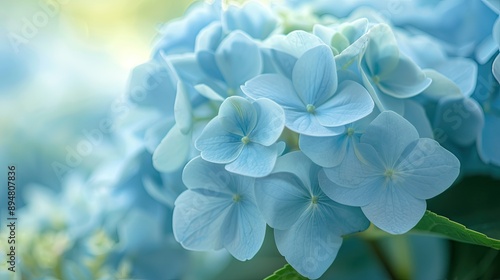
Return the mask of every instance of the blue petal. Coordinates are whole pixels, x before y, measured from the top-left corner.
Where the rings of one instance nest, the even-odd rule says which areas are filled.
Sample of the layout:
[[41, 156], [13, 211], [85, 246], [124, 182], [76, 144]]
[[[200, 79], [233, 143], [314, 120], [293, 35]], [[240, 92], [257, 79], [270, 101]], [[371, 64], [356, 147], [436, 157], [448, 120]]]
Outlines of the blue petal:
[[299, 58], [307, 51], [311, 49], [320, 45], [325, 45], [318, 37], [312, 34], [302, 30], [296, 30], [291, 32], [285, 36], [279, 35], [272, 36], [269, 40], [268, 44], [274, 49], [283, 52], [287, 53], [297, 58]]
[[414, 197], [409, 193], [404, 190], [400, 189], [396, 186], [387, 186], [380, 192], [378, 196], [374, 197], [372, 202], [366, 206], [361, 207], [362, 210], [366, 217], [374, 224], [381, 229], [392, 234], [402, 234], [407, 232], [417, 224], [424, 215], [426, 208], [426, 204], [425, 200], [418, 199]]
[[232, 198], [230, 195], [217, 193], [217, 195], [210, 196], [206, 196], [202, 194], [188, 190], [183, 193], [177, 198], [173, 214], [173, 231], [175, 239], [186, 249], [199, 251], [216, 250], [223, 248], [224, 242], [224, 237], [221, 233], [224, 223], [232, 202]]
[[261, 247], [265, 238], [266, 225], [255, 203], [255, 198], [243, 196], [240, 202], [233, 205], [222, 227], [225, 231], [223, 239], [224, 247], [237, 259], [241, 261], [249, 260], [254, 257]]
[[278, 74], [262, 74], [246, 82], [244, 86], [241, 87], [242, 91], [248, 96], [254, 99], [263, 98], [269, 98], [277, 103], [285, 109], [292, 108], [305, 108], [306, 105], [301, 101], [296, 92], [291, 81], [282, 75]]
[[214, 53], [224, 37], [224, 32], [223, 34], [222, 26], [220, 22], [213, 22], [202, 30], [200, 32], [196, 38], [196, 42], [195, 47], [196, 52], [203, 51], [208, 51]]
[[324, 126], [331, 127], [336, 127], [348, 124], [358, 120], [370, 114], [374, 107], [374, 103], [366, 89], [359, 84], [351, 81], [345, 81], [340, 84], [339, 88], [333, 97], [329, 100], [316, 108], [316, 116], [319, 123]]
[[484, 122], [484, 114], [482, 108], [473, 98], [467, 98], [445, 97], [440, 99], [435, 112], [434, 125], [435, 130], [437, 130], [441, 133], [441, 137], [448, 139], [457, 144], [464, 147], [473, 144], [481, 133]]
[[176, 170], [182, 166], [188, 160], [188, 156], [191, 149], [192, 143], [192, 137], [191, 133], [185, 134], [182, 133], [177, 125], [174, 125], [160, 143], [156, 149], [153, 154], [153, 164], [156, 169], [161, 172], [171, 172]]
[[493, 114], [485, 114], [485, 124], [481, 135], [479, 140], [477, 144], [478, 148], [478, 152], [482, 160], [486, 163], [495, 165], [500, 167], [500, 150], [498, 147], [498, 143], [500, 143], [500, 132], [498, 128], [500, 127], [500, 117]]
[[405, 100], [405, 109], [404, 118], [414, 125], [418, 132], [421, 138], [434, 138], [432, 127], [424, 109], [423, 106], [416, 102], [411, 100]]
[[454, 82], [460, 89], [463, 95], [467, 97], [471, 95], [476, 87], [477, 75], [478, 71], [478, 67], [476, 62], [470, 59], [464, 58], [456, 58], [452, 59], [448, 59], [432, 67], [437, 71], [444, 75]]
[[299, 146], [300, 150], [304, 152], [313, 162], [321, 166], [326, 167], [333, 167], [338, 165], [341, 163], [345, 156], [349, 139], [345, 133], [336, 136], [326, 137], [317, 137], [309, 136], [301, 134], [299, 138]]
[[177, 92], [174, 107], [174, 114], [177, 126], [178, 126], [180, 131], [184, 134], [188, 134], [191, 129], [192, 125], [192, 111], [191, 102], [183, 82], [179, 81], [177, 84]]
[[462, 97], [463, 96], [460, 88], [454, 82], [444, 75], [432, 69], [428, 69], [424, 70], [425, 75], [433, 80], [429, 87], [424, 90], [421, 95], [424, 96], [432, 101], [438, 101], [440, 98], [448, 96]]
[[274, 102], [268, 99], [263, 98], [255, 101], [253, 104], [256, 110], [256, 114], [258, 117], [256, 125], [249, 137], [252, 142], [255, 142], [265, 146], [269, 146], [276, 142], [280, 136], [282, 132], [284, 127], [285, 117], [283, 109], [278, 105]]
[[219, 114], [217, 118], [219, 119], [221, 124], [225, 130], [233, 134], [241, 136], [246, 136], [250, 134], [254, 129], [257, 123], [258, 119], [257, 111], [255, 107], [251, 102], [246, 99], [242, 97], [237, 96], [233, 96], [226, 99], [221, 105], [219, 109]]
[[221, 102], [224, 101], [224, 98], [218, 93], [209, 86], [205, 84], [199, 84], [194, 87], [200, 94], [201, 95], [207, 98], [207, 99]]
[[418, 133], [414, 126], [401, 116], [391, 111], [385, 111], [375, 118], [375, 119], [367, 128], [364, 135], [361, 138], [361, 143], [366, 143], [372, 146], [379, 154], [383, 162], [390, 168], [399, 158], [407, 146], [419, 138]]
[[500, 83], [500, 54], [499, 56], [498, 54], [493, 63], [492, 72], [494, 76], [498, 83], [499, 81]]
[[302, 214], [310, 205], [310, 193], [298, 177], [291, 173], [280, 172], [271, 174], [263, 178], [256, 180], [255, 187], [255, 194], [259, 208], [267, 223], [273, 228], [282, 230], [289, 229], [299, 218]]
[[380, 76], [380, 83], [377, 84], [380, 90], [387, 94], [397, 98], [408, 98], [417, 95], [427, 88], [431, 83], [431, 79], [427, 78], [424, 73], [415, 63], [405, 56], [401, 55], [395, 68], [389, 73], [385, 73], [384, 76]]
[[344, 132], [345, 128], [343, 126], [333, 127], [326, 127], [320, 124], [316, 116], [308, 112], [303, 109], [299, 111], [291, 109], [290, 111], [285, 108], [285, 118], [286, 116], [285, 124], [289, 129], [298, 133], [313, 136], [333, 136], [338, 135]]
[[251, 142], [245, 145], [244, 145], [238, 157], [232, 162], [226, 165], [226, 170], [240, 175], [255, 177], [262, 177], [268, 175], [272, 171], [276, 161], [276, 159], [281, 151], [281, 145], [277, 143], [267, 147], [256, 143]]
[[313, 193], [313, 187], [311, 184], [311, 169], [314, 165], [308, 157], [303, 153], [299, 151], [295, 151], [286, 154], [278, 158], [273, 173], [284, 172], [291, 173], [298, 177], [309, 193]]
[[[204, 72], [204, 74], [211, 78], [221, 81], [224, 81], [224, 78], [216, 62], [216, 55], [211, 51], [201, 50], [196, 53], [196, 60], [199, 66]], [[194, 81], [199, 82], [199, 78]]]
[[306, 217], [310, 219], [302, 219], [298, 222], [289, 230], [275, 230], [275, 240], [279, 251], [285, 258], [290, 265], [301, 274], [312, 279], [318, 279], [330, 267], [337, 255], [342, 243], [342, 237], [328, 232], [327, 228], [324, 223], [327, 221], [323, 216], [318, 217], [311, 214]]
[[370, 38], [369, 43], [363, 58], [366, 62], [369, 71], [368, 75], [371, 77], [385, 74], [392, 71], [398, 64], [400, 54], [397, 43], [391, 28], [385, 24], [377, 24], [368, 31]]
[[196, 148], [201, 151], [201, 157], [208, 161], [216, 163], [228, 163], [236, 159], [240, 154], [244, 146], [241, 140], [241, 136], [228, 132], [222, 124], [220, 118], [216, 117], [208, 123], [195, 143]]
[[183, 171], [182, 179], [187, 188], [191, 190], [204, 189], [212, 191], [216, 193], [230, 195], [237, 190], [231, 190], [231, 183], [233, 180], [230, 174], [225, 170], [223, 165], [211, 163], [204, 160], [198, 156], [187, 163]]
[[273, 49], [271, 51], [274, 63], [277, 65], [277, 69], [279, 70], [281, 74], [285, 75], [287, 78], [291, 80], [292, 78], [293, 69], [297, 61], [297, 58], [292, 55], [285, 52], [280, 51]]
[[417, 141], [413, 145], [409, 146], [403, 154], [400, 161], [395, 168], [401, 179], [398, 187], [405, 190], [418, 199], [428, 199], [438, 195], [450, 187], [458, 176], [460, 171], [460, 162], [453, 154], [442, 147], [435, 141], [431, 139], [423, 138]]
[[334, 58], [330, 48], [325, 45], [320, 45], [307, 51], [299, 58], [294, 67], [292, 77], [294, 87], [297, 92], [300, 99], [306, 104], [318, 105], [323, 103], [331, 97], [335, 92], [337, 88], [337, 77]]
[[355, 155], [348, 155], [340, 165], [330, 168], [325, 168], [324, 170], [326, 175], [331, 181], [340, 186], [350, 188], [355, 188], [366, 187], [375, 184], [381, 184], [380, 179], [384, 173], [386, 166], [384, 162], [381, 159], [378, 152], [370, 145], [362, 143], [358, 143], [355, 147]]
[[229, 87], [236, 89], [245, 82], [261, 73], [262, 69], [262, 57], [259, 48], [255, 42], [242, 32], [236, 31], [231, 33], [226, 37], [217, 50], [215, 56], [216, 63]]
[[352, 206], [365, 206], [369, 204], [373, 199], [383, 188], [382, 181], [378, 185], [376, 182], [366, 186], [367, 187], [352, 188], [348, 188], [340, 186], [331, 181], [326, 175], [324, 171], [320, 171], [319, 175], [319, 184], [324, 193], [330, 198], [335, 201], [342, 204]]
[[277, 21], [273, 13], [257, 2], [246, 2], [241, 8], [236, 6], [230, 5], [223, 15], [222, 20], [223, 26], [227, 31], [242, 30], [253, 38], [263, 40], [268, 37], [277, 26]]

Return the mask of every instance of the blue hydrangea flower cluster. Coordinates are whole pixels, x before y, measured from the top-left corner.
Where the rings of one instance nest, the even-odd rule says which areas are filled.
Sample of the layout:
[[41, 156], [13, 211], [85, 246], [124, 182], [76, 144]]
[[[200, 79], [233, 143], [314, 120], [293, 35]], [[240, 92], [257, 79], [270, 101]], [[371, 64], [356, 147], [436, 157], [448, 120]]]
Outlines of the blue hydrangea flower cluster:
[[[500, 156], [498, 147], [500, 112], [498, 59], [492, 61], [498, 46], [497, 1], [486, 1], [474, 4], [470, 1], [447, 1], [431, 4], [426, 1], [411, 1], [401, 10], [387, 10], [387, 1], [346, 1], [325, 9], [323, 1], [290, 1], [289, 7], [266, 7], [256, 2], [221, 7], [221, 2], [194, 5], [183, 18], [165, 25], [154, 48], [151, 60], [135, 69], [130, 80], [129, 100], [151, 117], [136, 121], [135, 132], [143, 138], [144, 146], [152, 155], [153, 165], [177, 191], [148, 187], [149, 191], [156, 199], [173, 204], [172, 228], [175, 239], [186, 249], [200, 251], [225, 249], [238, 260], [248, 260], [255, 256], [264, 241], [266, 224], [273, 228], [277, 249], [299, 273], [310, 278], [319, 278], [334, 261], [344, 236], [366, 230], [370, 223], [391, 234], [403, 234], [412, 229], [424, 215], [427, 200], [438, 195], [451, 186], [460, 174], [488, 172], [491, 165], [500, 165]], [[471, 29], [464, 22], [456, 32], [453, 23], [461, 20], [458, 14], [468, 11], [474, 5], [474, 12], [487, 11]], [[311, 15], [299, 25], [289, 19], [305, 5], [312, 5], [311, 11], [327, 16]], [[426, 18], [431, 9], [437, 28], [430, 28]], [[465, 162], [484, 162], [480, 170]]]

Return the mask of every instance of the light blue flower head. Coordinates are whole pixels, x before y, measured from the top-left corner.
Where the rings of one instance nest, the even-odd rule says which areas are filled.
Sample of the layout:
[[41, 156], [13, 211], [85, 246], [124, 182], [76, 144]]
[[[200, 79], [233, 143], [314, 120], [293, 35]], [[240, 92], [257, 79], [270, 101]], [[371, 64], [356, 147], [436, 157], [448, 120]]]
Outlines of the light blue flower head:
[[252, 102], [242, 97], [233, 96], [225, 100], [220, 107], [218, 116], [209, 122], [195, 143], [196, 148], [201, 151], [201, 158], [214, 163], [226, 164], [226, 170], [243, 175], [255, 177], [267, 176], [273, 169], [277, 156], [285, 149], [282, 142], [276, 143], [284, 127], [284, 114], [282, 109], [271, 100], [263, 98]]
[[338, 85], [335, 61], [331, 49], [322, 43], [305, 51], [301, 48], [305, 47], [299, 42], [291, 42], [290, 46], [299, 45], [295, 48], [297, 53], [302, 53], [293, 66], [291, 73], [291, 79], [282, 74], [264, 74], [256, 77], [245, 83], [242, 89], [245, 94], [255, 99], [263, 97], [269, 98], [277, 103], [284, 109], [286, 118], [286, 126], [291, 130], [301, 134], [316, 136], [327, 136], [338, 135], [344, 131], [344, 125], [354, 122], [369, 114], [373, 109], [373, 102], [365, 88], [356, 82], [346, 80]]
[[322, 168], [312, 163], [302, 152], [292, 152], [279, 158], [273, 173], [266, 177], [257, 179], [255, 183], [255, 194], [259, 208], [267, 223], [275, 229], [275, 240], [279, 251], [296, 270], [303, 275], [314, 279], [319, 278], [332, 264], [342, 243], [342, 236], [348, 234], [365, 230], [370, 225], [359, 208], [342, 205], [333, 201], [323, 193], [318, 184], [318, 172]]
[[360, 206], [363, 212], [370, 221], [383, 230], [393, 234], [402, 234], [414, 227], [422, 217], [426, 209], [426, 200], [440, 194], [452, 184], [459, 174], [460, 168], [460, 163], [454, 155], [440, 146], [436, 141], [426, 138], [420, 138], [416, 129], [406, 120], [394, 112], [387, 111], [382, 113], [368, 126], [357, 147], [359, 162], [325, 169], [320, 174], [319, 178], [321, 188], [330, 198], [345, 205]]
[[247, 260], [252, 258], [260, 248], [264, 240], [266, 225], [255, 203], [254, 190], [254, 178], [242, 176], [230, 173], [225, 170], [223, 165], [216, 164], [204, 161], [200, 156], [187, 163], [183, 173], [183, 180], [188, 189], [179, 196], [176, 201], [173, 216], [173, 229], [175, 238], [186, 249], [201, 251], [218, 250], [224, 248], [239, 260]]

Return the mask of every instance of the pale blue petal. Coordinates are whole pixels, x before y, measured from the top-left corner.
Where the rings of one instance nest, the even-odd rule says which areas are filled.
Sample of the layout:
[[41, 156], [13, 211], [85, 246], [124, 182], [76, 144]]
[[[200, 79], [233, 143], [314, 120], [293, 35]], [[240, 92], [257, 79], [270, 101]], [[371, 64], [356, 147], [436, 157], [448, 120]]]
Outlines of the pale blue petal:
[[403, 100], [391, 96], [383, 93], [378, 89], [371, 79], [368, 79], [367, 75], [361, 70], [361, 77], [364, 85], [368, 92], [372, 98], [379, 111], [391, 110], [399, 114], [404, 114], [404, 104]]
[[284, 172], [291, 173], [298, 177], [309, 193], [313, 192], [311, 184], [311, 180], [310, 169], [314, 166], [310, 159], [306, 155], [300, 151], [293, 151], [282, 156], [278, 158], [274, 170], [273, 168], [273, 173]]
[[498, 83], [499, 81], [500, 83], [500, 54], [499, 56], [498, 54], [493, 63], [492, 72], [494, 76]]
[[347, 135], [344, 133], [338, 136], [324, 137], [317, 137], [309, 136], [301, 134], [299, 137], [299, 147], [301, 151], [305, 154], [315, 163], [321, 166], [326, 167], [332, 167], [336, 166], [340, 164], [344, 158], [349, 140]]
[[377, 24], [368, 31], [370, 38], [368, 46], [364, 55], [364, 59], [369, 70], [367, 74], [371, 77], [379, 75], [384, 75], [391, 72], [397, 66], [400, 55], [396, 40], [392, 31], [391, 27], [385, 24]]
[[280, 136], [283, 130], [285, 121], [285, 115], [283, 109], [279, 105], [272, 101], [268, 99], [263, 98], [261, 99], [257, 99], [253, 104], [256, 110], [256, 114], [258, 117], [255, 127], [249, 136], [250, 141], [258, 143], [265, 146], [269, 146], [276, 142]]
[[329, 127], [336, 127], [348, 124], [358, 120], [368, 115], [373, 111], [374, 103], [370, 96], [364, 87], [357, 83], [352, 81], [346, 81], [341, 83], [335, 95], [330, 99], [316, 108], [316, 118], [321, 125]]
[[296, 108], [305, 108], [306, 104], [301, 101], [296, 92], [291, 81], [284, 76], [279, 74], [262, 74], [246, 82], [244, 86], [241, 87], [242, 91], [248, 96], [254, 99], [263, 98], [269, 98], [277, 103], [285, 109]]
[[241, 136], [246, 136], [253, 131], [257, 123], [258, 117], [255, 107], [251, 102], [246, 99], [242, 97], [237, 96], [233, 96], [226, 99], [221, 105], [219, 109], [219, 113], [217, 118], [220, 120], [220, 123], [225, 130], [233, 134]]
[[191, 133], [185, 134], [182, 133], [177, 125], [174, 125], [160, 143], [156, 149], [153, 154], [153, 164], [156, 169], [161, 172], [171, 172], [176, 170], [183, 166], [186, 161], [192, 146], [192, 137]]
[[200, 94], [208, 99], [221, 102], [224, 101], [224, 97], [223, 97], [215, 91], [209, 86], [205, 84], [197, 84], [199, 85], [195, 85], [194, 87]]
[[360, 139], [361, 143], [366, 143], [372, 146], [379, 154], [387, 167], [392, 167], [396, 162], [408, 145], [419, 138], [418, 133], [414, 126], [401, 116], [391, 111], [385, 111], [375, 118], [375, 119], [367, 128], [364, 135]]
[[423, 70], [425, 74], [428, 78], [432, 79], [432, 82], [429, 87], [424, 90], [421, 95], [424, 96], [432, 101], [438, 101], [440, 98], [450, 96], [459, 97], [463, 97], [461, 90], [458, 85], [454, 83], [454, 82], [444, 75], [432, 69]]
[[[217, 80], [221, 81], [225, 80], [221, 72], [217, 66], [215, 53], [213, 51], [201, 50], [196, 53], [196, 62], [197, 60], [199, 66], [204, 72], [204, 74], [208, 76]], [[199, 77], [194, 81], [198, 82], [199, 81]]]
[[307, 112], [305, 108], [299, 111], [293, 109], [289, 110], [285, 109], [285, 118], [286, 116], [285, 124], [289, 129], [298, 133], [313, 136], [333, 136], [338, 135], [344, 132], [345, 128], [343, 126], [333, 127], [326, 127], [320, 124], [316, 116]]
[[202, 194], [188, 190], [183, 193], [177, 198], [173, 213], [173, 231], [175, 239], [186, 249], [199, 251], [216, 250], [223, 248], [224, 242], [221, 232], [232, 201], [231, 195], [206, 196]]
[[196, 52], [203, 51], [208, 51], [214, 53], [224, 37], [222, 26], [220, 22], [213, 22], [207, 26], [203, 29], [200, 32], [196, 38], [195, 49]]
[[330, 267], [336, 257], [342, 243], [342, 238], [334, 233], [329, 233], [324, 223], [328, 222], [310, 215], [307, 219], [302, 219], [298, 222], [289, 230], [275, 230], [275, 240], [279, 251], [285, 258], [290, 265], [301, 274], [312, 279], [317, 279]]
[[434, 125], [434, 129], [439, 131], [441, 136], [461, 146], [468, 146], [474, 143], [480, 134], [484, 123], [484, 115], [483, 110], [479, 104], [472, 98], [443, 97], [439, 102], [435, 111]]
[[211, 163], [204, 160], [199, 156], [187, 163], [183, 171], [182, 180], [188, 189], [193, 190], [205, 189], [218, 194], [225, 194], [230, 196], [236, 191], [231, 189], [233, 179], [229, 173], [224, 169], [224, 165]]
[[496, 0], [482, 0], [484, 4], [485, 4], [496, 13], [499, 14], [500, 14], [500, 1]]
[[279, 51], [287, 53], [297, 58], [301, 57], [305, 52], [317, 46], [321, 45], [325, 45], [318, 37], [308, 32], [301, 30], [296, 30], [291, 32], [285, 36], [279, 35], [272, 36], [268, 42], [271, 47]]
[[428, 87], [432, 83], [431, 79], [427, 78], [422, 70], [412, 61], [407, 57], [400, 54], [400, 58], [395, 68], [389, 73], [379, 76], [380, 80], [378, 84], [379, 89], [387, 94], [397, 98], [407, 98], [412, 97], [420, 93]]
[[274, 63], [276, 64], [278, 70], [284, 75], [291, 80], [292, 78], [293, 69], [297, 61], [297, 58], [292, 55], [285, 52], [280, 51], [273, 49], [271, 51]]
[[330, 168], [324, 168], [325, 173], [329, 179], [339, 186], [350, 188], [362, 188], [379, 182], [379, 178], [384, 174], [385, 166], [378, 153], [371, 145], [360, 143], [358, 143], [353, 150], [355, 154], [353, 156], [350, 149], [341, 165]]
[[398, 186], [390, 186], [390, 185], [382, 189], [382, 191], [378, 196], [374, 197], [371, 203], [361, 208], [366, 217], [375, 225], [386, 232], [393, 234], [402, 234], [407, 232], [417, 224], [423, 216], [426, 210], [426, 204], [425, 200], [418, 199], [414, 197], [409, 193], [404, 190], [398, 188]]
[[324, 44], [307, 51], [299, 58], [294, 67], [292, 75], [293, 83], [299, 97], [303, 102], [305, 104], [320, 105], [331, 97], [335, 92], [337, 88], [337, 77], [334, 58], [330, 48]]
[[324, 171], [320, 171], [319, 175], [319, 184], [322, 190], [328, 197], [337, 202], [345, 205], [354, 206], [366, 206], [376, 197], [377, 193], [381, 192], [383, 187], [383, 180], [377, 180], [370, 184], [365, 187], [353, 188], [342, 187], [329, 180]]
[[241, 8], [236, 6], [230, 5], [223, 15], [222, 20], [225, 29], [229, 31], [238, 30], [236, 29], [242, 30], [253, 38], [263, 40], [268, 37], [277, 26], [277, 21], [273, 13], [257, 2], [246, 2]]
[[478, 67], [476, 62], [470, 59], [464, 58], [455, 58], [451, 59], [448, 59], [432, 67], [437, 71], [444, 75], [454, 82], [461, 90], [462, 94], [467, 97], [471, 95], [476, 87], [477, 75], [478, 71]]
[[404, 118], [414, 125], [418, 132], [421, 138], [434, 138], [432, 127], [424, 109], [423, 106], [416, 102], [411, 100], [405, 100], [405, 109]]
[[[185, 83], [194, 84], [200, 83], [202, 79], [206, 77], [206, 73], [202, 65], [201, 66], [197, 59], [197, 54], [191, 53], [187, 53], [189, 54], [174, 55], [162, 58], [172, 65], [179, 78], [185, 82]], [[209, 66], [214, 62], [209, 61], [204, 61], [203, 65]], [[211, 69], [209, 73], [212, 73]]]
[[243, 195], [240, 202], [233, 205], [224, 223], [221, 228], [225, 231], [223, 237], [224, 247], [237, 259], [241, 261], [249, 260], [254, 257], [261, 247], [265, 238], [266, 225], [255, 203], [254, 197], [244, 197]]
[[500, 151], [499, 147], [500, 139], [500, 132], [498, 128], [500, 127], [500, 117], [492, 114], [485, 114], [485, 124], [481, 135], [477, 145], [478, 147], [478, 152], [482, 160], [486, 163], [495, 165], [500, 167]]
[[[255, 187], [255, 193], [257, 204], [267, 223], [273, 228], [282, 230], [289, 229], [299, 218], [302, 214], [310, 205], [310, 193], [301, 180], [294, 174], [286, 172], [273, 173], [273, 174], [256, 180]], [[295, 162], [296, 166], [303, 166]], [[303, 171], [308, 173], [308, 169]]]
[[179, 81], [177, 84], [177, 92], [174, 107], [174, 114], [176, 123], [181, 133], [186, 134], [191, 130], [192, 124], [192, 110], [191, 103], [190, 99], [183, 82]]
[[196, 148], [201, 151], [201, 157], [206, 160], [215, 163], [228, 163], [236, 159], [240, 154], [244, 146], [241, 140], [241, 136], [226, 131], [218, 116], [208, 123], [195, 143]]
[[365, 34], [355, 41], [338, 55], [335, 58], [337, 69], [345, 69], [354, 63], [359, 60], [360, 55], [363, 55], [369, 43], [370, 38], [369, 33]]
[[453, 154], [439, 145], [439, 143], [431, 139], [421, 138], [412, 145], [409, 146], [403, 154], [400, 161], [395, 168], [397, 171], [397, 180], [395, 180], [396, 187], [403, 189], [418, 199], [429, 199], [441, 193], [451, 186], [460, 173], [460, 162]]
[[251, 142], [245, 145], [244, 145], [238, 157], [232, 162], [226, 165], [226, 170], [241, 175], [255, 177], [262, 177], [268, 175], [272, 171], [279, 153], [281, 145], [277, 143], [267, 147], [256, 143]]
[[262, 69], [262, 57], [259, 48], [255, 42], [245, 34], [239, 31], [234, 31], [227, 36], [216, 51], [215, 58], [217, 65], [229, 87], [236, 89], [245, 82], [261, 73]]

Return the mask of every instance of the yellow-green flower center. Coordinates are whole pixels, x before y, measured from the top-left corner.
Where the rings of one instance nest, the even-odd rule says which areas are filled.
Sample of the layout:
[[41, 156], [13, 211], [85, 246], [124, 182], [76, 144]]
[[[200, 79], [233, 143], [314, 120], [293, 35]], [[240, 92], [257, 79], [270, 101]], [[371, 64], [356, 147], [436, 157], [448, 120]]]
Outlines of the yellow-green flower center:
[[238, 194], [234, 194], [232, 198], [233, 202], [237, 203], [238, 202], [241, 200], [241, 196]]
[[245, 136], [241, 138], [241, 142], [246, 145], [247, 144], [250, 142], [250, 138], [247, 136]]
[[348, 128], [347, 131], [347, 136], [352, 136], [355, 132], [354, 128]]
[[314, 105], [310, 104], [309, 103], [306, 107], [307, 112], [313, 114], [315, 113], [315, 109], [316, 109]]

